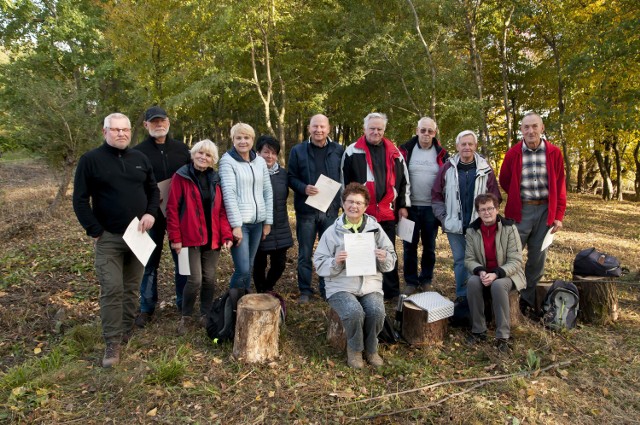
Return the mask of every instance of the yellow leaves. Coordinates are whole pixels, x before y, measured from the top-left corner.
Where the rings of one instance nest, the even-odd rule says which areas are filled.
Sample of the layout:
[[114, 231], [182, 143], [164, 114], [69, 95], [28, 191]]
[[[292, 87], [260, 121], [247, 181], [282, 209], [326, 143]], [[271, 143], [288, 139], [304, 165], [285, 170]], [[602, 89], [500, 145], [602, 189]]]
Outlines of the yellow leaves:
[[155, 407], [147, 412], [145, 416], [154, 417], [157, 415], [157, 407]]
[[195, 388], [195, 384], [194, 384], [190, 381], [183, 381], [182, 386], [187, 389], [194, 388]]
[[42, 351], [43, 350], [39, 347], [35, 347], [33, 351], [35, 355], [36, 354], [40, 354]]

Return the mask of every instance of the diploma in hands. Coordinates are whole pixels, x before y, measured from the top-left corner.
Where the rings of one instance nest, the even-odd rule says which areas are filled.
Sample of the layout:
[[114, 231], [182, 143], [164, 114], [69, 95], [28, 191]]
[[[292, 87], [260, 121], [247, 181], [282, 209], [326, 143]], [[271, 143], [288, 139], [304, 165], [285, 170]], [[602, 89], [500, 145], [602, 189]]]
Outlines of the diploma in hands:
[[375, 249], [376, 249], [374, 234], [373, 232], [362, 233], [344, 234], [345, 251], [347, 252], [346, 267], [346, 276], [364, 276], [375, 275], [377, 271], [376, 264]]
[[318, 189], [318, 193], [308, 197], [305, 203], [325, 213], [333, 201], [341, 187], [340, 183], [333, 180], [326, 176], [321, 174], [314, 186]]

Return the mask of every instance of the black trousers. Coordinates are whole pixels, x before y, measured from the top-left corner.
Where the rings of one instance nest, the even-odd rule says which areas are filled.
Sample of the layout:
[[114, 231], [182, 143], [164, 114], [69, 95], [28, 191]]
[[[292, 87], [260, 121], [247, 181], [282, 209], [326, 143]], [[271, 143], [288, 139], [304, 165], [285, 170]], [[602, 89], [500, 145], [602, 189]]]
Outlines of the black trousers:
[[[392, 271], [383, 273], [383, 286], [384, 298], [388, 300], [400, 295], [400, 290], [398, 270], [398, 265], [399, 257]], [[382, 228], [391, 241], [394, 247], [395, 252], [396, 230], [396, 225], [395, 221], [384, 221], [379, 223]]]
[[[286, 267], [287, 252], [288, 248], [283, 248], [279, 249], [267, 251], [258, 250], [255, 257], [253, 275], [255, 285], [257, 293], [262, 293], [273, 290], [277, 282], [282, 275]], [[268, 257], [270, 257], [270, 267], [267, 271]]]

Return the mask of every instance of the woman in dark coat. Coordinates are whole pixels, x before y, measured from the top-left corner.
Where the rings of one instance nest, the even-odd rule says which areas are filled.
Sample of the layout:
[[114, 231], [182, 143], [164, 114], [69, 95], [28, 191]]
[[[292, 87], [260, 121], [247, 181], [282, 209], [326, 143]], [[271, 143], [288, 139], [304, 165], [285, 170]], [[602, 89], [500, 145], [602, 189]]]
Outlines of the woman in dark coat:
[[[277, 139], [267, 135], [263, 135], [258, 138], [256, 145], [257, 152], [266, 162], [273, 191], [273, 223], [270, 234], [261, 241], [254, 262], [253, 275], [257, 293], [272, 291], [276, 283], [285, 270], [287, 249], [293, 245], [292, 234], [288, 218], [287, 201], [289, 193], [287, 171], [276, 162], [281, 147]], [[268, 257], [270, 260], [270, 267], [267, 271]]]

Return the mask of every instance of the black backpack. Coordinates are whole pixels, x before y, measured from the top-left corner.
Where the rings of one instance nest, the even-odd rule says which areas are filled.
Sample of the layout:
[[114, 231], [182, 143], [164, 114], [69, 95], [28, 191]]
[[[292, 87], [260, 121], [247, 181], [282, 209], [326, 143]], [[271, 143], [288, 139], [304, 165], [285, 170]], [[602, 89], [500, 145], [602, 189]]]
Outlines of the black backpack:
[[619, 260], [615, 257], [598, 251], [594, 248], [589, 248], [581, 251], [577, 254], [574, 261], [573, 270], [573, 275], [612, 277], [620, 277], [623, 273]]
[[214, 301], [210, 310], [207, 316], [206, 328], [207, 334], [214, 342], [223, 342], [234, 340], [237, 304], [239, 299], [246, 294], [246, 289], [232, 288]]
[[559, 280], [556, 280], [552, 285], [547, 293], [543, 306], [543, 321], [546, 327], [556, 330], [564, 328], [569, 329], [575, 328], [577, 319], [577, 315], [579, 308], [579, 293], [577, 287], [572, 283]]

